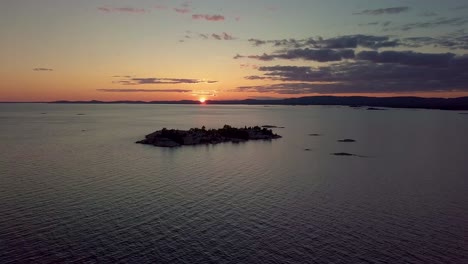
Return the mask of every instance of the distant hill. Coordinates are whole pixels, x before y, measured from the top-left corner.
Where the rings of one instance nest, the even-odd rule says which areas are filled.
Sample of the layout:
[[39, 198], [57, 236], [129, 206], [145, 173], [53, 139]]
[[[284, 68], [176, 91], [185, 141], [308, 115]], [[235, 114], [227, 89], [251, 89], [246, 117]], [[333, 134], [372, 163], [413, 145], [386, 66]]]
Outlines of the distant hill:
[[[239, 105], [239, 104], [246, 105], [337, 105], [359, 107], [359, 106], [374, 107], [403, 108], [441, 109], [442, 110], [468, 110], [468, 97], [450, 98], [432, 98], [410, 97], [372, 97], [352, 96], [348, 97], [328, 96], [312, 96], [308, 97], [290, 98], [278, 100], [259, 100], [255, 99], [237, 100], [208, 100], [204, 104]], [[109, 101], [111, 102], [91, 100], [93, 101], [57, 101], [49, 103], [68, 104], [200, 104], [199, 101], [192, 100], [170, 101]]]

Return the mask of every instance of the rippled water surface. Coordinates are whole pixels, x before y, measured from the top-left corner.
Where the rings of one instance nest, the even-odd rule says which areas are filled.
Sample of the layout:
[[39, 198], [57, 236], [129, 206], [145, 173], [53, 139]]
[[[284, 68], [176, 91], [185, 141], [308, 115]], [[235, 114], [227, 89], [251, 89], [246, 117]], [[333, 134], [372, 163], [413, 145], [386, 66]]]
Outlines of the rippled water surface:
[[[281, 106], [97, 105], [0, 104], [0, 263], [338, 263], [468, 263], [468, 116], [448, 111], [410, 110], [367, 111], [344, 107]], [[192, 146], [170, 149], [134, 144], [145, 135], [161, 128], [220, 127], [226, 124], [235, 126], [274, 125], [286, 127], [273, 129], [284, 138], [271, 141], [250, 141], [245, 143]], [[337, 152], [345, 152], [360, 156], [333, 156]], [[336, 142], [345, 138], [356, 139], [354, 143]]]

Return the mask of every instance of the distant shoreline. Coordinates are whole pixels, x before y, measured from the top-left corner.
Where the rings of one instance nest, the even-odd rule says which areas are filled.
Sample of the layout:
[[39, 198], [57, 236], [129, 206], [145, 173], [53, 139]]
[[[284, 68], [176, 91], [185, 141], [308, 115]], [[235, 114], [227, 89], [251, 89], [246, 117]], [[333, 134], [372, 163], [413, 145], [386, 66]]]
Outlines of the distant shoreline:
[[[468, 97], [448, 98], [435, 98], [413, 97], [374, 97], [352, 96], [348, 97], [328, 96], [314, 96], [310, 97], [288, 98], [287, 99], [267, 100], [248, 99], [242, 100], [207, 100], [203, 104], [212, 105], [335, 105], [355, 107], [374, 107], [397, 108], [425, 109], [446, 110], [468, 110]], [[62, 101], [44, 102], [0, 102], [1, 103], [40, 103], [63, 104], [163, 104], [198, 105], [203, 103], [193, 100], [167, 101], [99, 101], [95, 100], [85, 101], [70, 101], [60, 100]]]

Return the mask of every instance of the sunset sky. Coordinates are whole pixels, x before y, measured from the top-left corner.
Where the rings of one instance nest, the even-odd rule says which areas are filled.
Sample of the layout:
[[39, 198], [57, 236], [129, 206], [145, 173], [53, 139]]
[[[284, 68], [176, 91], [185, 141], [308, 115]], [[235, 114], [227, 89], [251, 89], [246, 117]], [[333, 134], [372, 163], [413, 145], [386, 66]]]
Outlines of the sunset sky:
[[315, 95], [366, 95], [381, 96], [414, 95], [436, 97], [468, 96], [468, 2], [464, 0], [385, 0], [293, 0], [289, 1], [245, 0], [199, 0], [187, 1], [127, 0], [1, 0], [0, 5], [0, 59], [0, 101], [105, 100], [173, 100], [206, 98], [210, 100], [260, 98], [282, 98]]

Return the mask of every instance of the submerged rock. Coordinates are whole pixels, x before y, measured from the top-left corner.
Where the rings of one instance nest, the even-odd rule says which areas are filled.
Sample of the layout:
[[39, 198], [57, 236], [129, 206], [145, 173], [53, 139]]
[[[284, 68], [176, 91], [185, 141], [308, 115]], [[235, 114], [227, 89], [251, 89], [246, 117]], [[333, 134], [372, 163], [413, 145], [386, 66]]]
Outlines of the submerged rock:
[[342, 140], [338, 140], [338, 142], [350, 143], [355, 142], [357, 141], [353, 139], [340, 139]]
[[335, 153], [331, 153], [331, 155], [340, 156], [347, 156], [351, 157], [349, 156], [364, 158], [369, 158], [369, 156], [360, 155], [344, 152], [339, 152]]
[[357, 155], [349, 153], [343, 152], [336, 152], [338, 153], [333, 153], [330, 155], [341, 156], [357, 156]]
[[321, 136], [321, 134], [313, 133], [311, 134], [307, 134], [310, 136]]
[[236, 128], [226, 125], [223, 128], [206, 130], [205, 127], [199, 128], [192, 128], [188, 130], [163, 129], [154, 132], [145, 136], [145, 139], [135, 142], [141, 144], [147, 144], [162, 147], [177, 147], [183, 145], [214, 144], [225, 142], [230, 142], [237, 143], [250, 140], [268, 140], [280, 138], [282, 137], [273, 133], [271, 129], [263, 128], [257, 126], [253, 127]]

